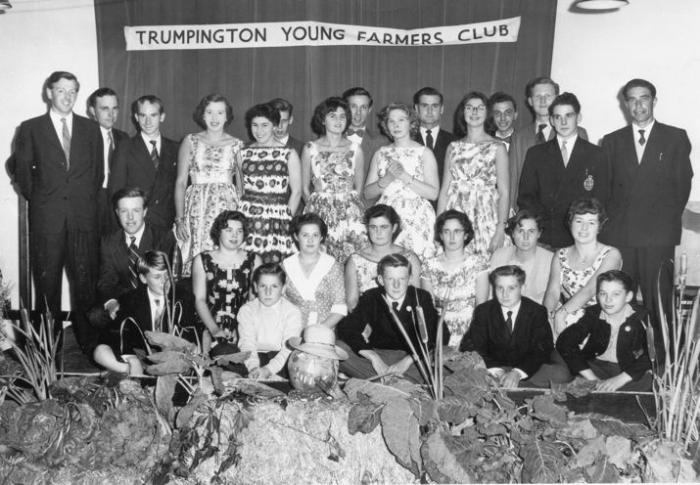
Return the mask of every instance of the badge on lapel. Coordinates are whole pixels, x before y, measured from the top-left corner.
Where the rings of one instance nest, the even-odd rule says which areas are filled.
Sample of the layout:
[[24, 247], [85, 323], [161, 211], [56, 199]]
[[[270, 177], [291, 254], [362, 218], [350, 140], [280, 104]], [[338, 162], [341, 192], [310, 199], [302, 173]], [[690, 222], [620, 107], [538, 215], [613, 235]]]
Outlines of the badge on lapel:
[[592, 191], [594, 187], [595, 183], [593, 175], [589, 174], [588, 170], [586, 170], [586, 178], [584, 179], [583, 186], [586, 191]]

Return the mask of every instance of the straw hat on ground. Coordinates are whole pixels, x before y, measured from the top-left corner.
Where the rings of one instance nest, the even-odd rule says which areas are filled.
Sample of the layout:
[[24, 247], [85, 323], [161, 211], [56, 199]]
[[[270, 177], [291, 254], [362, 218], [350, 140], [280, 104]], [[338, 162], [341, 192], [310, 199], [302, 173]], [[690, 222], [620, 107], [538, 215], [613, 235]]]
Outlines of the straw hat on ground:
[[312, 325], [303, 330], [303, 337], [293, 337], [288, 340], [289, 345], [293, 348], [312, 355], [325, 358], [337, 360], [344, 360], [348, 358], [347, 352], [341, 348], [335, 345], [335, 334], [333, 330], [323, 325]]

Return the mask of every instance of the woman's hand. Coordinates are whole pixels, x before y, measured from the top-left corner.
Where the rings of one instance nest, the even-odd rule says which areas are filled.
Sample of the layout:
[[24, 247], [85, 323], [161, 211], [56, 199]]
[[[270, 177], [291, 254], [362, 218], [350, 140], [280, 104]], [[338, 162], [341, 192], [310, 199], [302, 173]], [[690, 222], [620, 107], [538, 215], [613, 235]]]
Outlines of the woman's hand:
[[405, 170], [403, 166], [399, 161], [395, 160], [391, 160], [387, 167], [387, 175], [391, 175], [395, 179], [401, 180], [406, 183], [411, 178]]
[[562, 305], [554, 314], [554, 320], [553, 324], [554, 330], [554, 336], [555, 340], [567, 327], [567, 323], [566, 318], [568, 314]]
[[228, 339], [232, 337], [233, 333], [228, 329], [218, 327], [213, 331], [209, 330], [211, 334], [214, 339], [219, 338], [223, 338]]
[[492, 253], [497, 249], [502, 248], [504, 243], [505, 237], [505, 232], [502, 225], [499, 224], [490, 242], [489, 247], [489, 252]]
[[185, 241], [189, 239], [189, 234], [187, 230], [185, 218], [181, 216], [181, 218], [176, 219], [176, 235], [178, 240]]
[[259, 367], [250, 371], [248, 376], [252, 379], [261, 380], [265, 380], [269, 379], [272, 375], [271, 371], [266, 367]]

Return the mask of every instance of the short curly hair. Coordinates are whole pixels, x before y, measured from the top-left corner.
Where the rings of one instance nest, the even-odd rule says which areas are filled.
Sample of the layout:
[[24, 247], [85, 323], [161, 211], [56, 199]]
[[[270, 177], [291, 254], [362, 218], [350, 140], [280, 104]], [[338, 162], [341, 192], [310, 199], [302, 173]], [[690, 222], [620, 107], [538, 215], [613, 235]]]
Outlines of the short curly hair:
[[484, 93], [476, 91], [471, 91], [464, 96], [460, 102], [456, 110], [456, 123], [458, 128], [461, 133], [467, 134], [468, 129], [465, 117], [465, 108], [468, 102], [473, 99], [480, 99], [484, 104], [486, 110], [489, 105], [489, 99]]
[[378, 115], [380, 129], [385, 136], [393, 142], [394, 140], [388, 128], [388, 119], [391, 111], [398, 110], [404, 111], [408, 115], [410, 127], [410, 136], [413, 137], [417, 136], [420, 124], [416, 112], [406, 104], [398, 102], [393, 102], [381, 109]]
[[530, 219], [535, 221], [537, 227], [540, 232], [543, 230], [542, 223], [542, 217], [537, 213], [533, 211], [526, 209], [521, 209], [513, 216], [509, 218], [506, 222], [505, 229], [505, 233], [512, 238], [514, 232], [516, 228], [520, 225], [523, 220]]
[[464, 231], [464, 242], [465, 248], [473, 239], [475, 234], [474, 231], [473, 226], [468, 216], [464, 213], [455, 209], [449, 209], [440, 214], [436, 219], [435, 228], [435, 233], [434, 237], [437, 242], [444, 246], [441, 236], [441, 233], [445, 225], [448, 220], [458, 220]]
[[253, 119], [257, 117], [262, 117], [268, 119], [274, 126], [278, 126], [280, 122], [280, 114], [269, 102], [255, 105], [247, 110], [245, 116], [245, 126], [250, 132]]
[[298, 235], [304, 225], [315, 225], [318, 227], [321, 234], [321, 243], [325, 242], [328, 234], [328, 227], [324, 220], [317, 214], [312, 212], [308, 212], [294, 217], [291, 222], [289, 227], [289, 231], [298, 247]]
[[574, 218], [576, 215], [593, 214], [597, 215], [600, 228], [600, 230], [607, 221], [607, 214], [603, 205], [597, 198], [580, 198], [571, 203], [568, 210], [566, 218], [567, 226], [570, 228]]
[[396, 225], [397, 229], [392, 233], [392, 242], [399, 235], [402, 229], [400, 216], [393, 207], [385, 204], [377, 204], [366, 209], [363, 216], [363, 222], [365, 226], [368, 226], [371, 219], [382, 217], [386, 218], [392, 226]]
[[325, 123], [325, 119], [328, 114], [334, 112], [338, 109], [342, 109], [346, 116], [346, 125], [343, 132], [346, 130], [350, 123], [352, 116], [348, 103], [342, 98], [334, 96], [326, 99], [318, 105], [316, 107], [311, 122], [311, 127], [314, 133], [322, 137], [326, 132]]
[[247, 220], [244, 214], [238, 211], [226, 210], [217, 215], [217, 216], [212, 224], [210, 231], [210, 237], [215, 246], [219, 244], [221, 233], [228, 225], [228, 221], [237, 221], [241, 223], [244, 231], [244, 236], [247, 235]]
[[227, 98], [222, 95], [216, 93], [212, 93], [202, 98], [195, 109], [193, 115], [193, 119], [201, 128], [206, 129], [206, 124], [204, 120], [204, 114], [208, 105], [211, 103], [220, 102], [224, 102], [226, 109], [226, 119], [225, 126], [229, 126], [234, 119], [233, 108]]

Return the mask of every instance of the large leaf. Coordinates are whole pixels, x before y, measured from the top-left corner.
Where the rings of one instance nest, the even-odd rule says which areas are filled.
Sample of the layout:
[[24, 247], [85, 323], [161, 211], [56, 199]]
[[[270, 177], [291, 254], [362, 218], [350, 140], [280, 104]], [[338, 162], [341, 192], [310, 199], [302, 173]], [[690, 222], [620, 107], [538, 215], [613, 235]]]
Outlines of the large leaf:
[[179, 337], [163, 332], [146, 331], [145, 335], [149, 343], [162, 348], [162, 349], [187, 351], [194, 352], [196, 351], [196, 345], [193, 343]]
[[587, 483], [615, 483], [620, 482], [620, 477], [618, 472], [609, 460], [604, 456], [600, 456], [600, 457], [594, 464], [594, 465], [586, 469]]
[[440, 401], [437, 406], [438, 415], [441, 420], [457, 426], [475, 415], [478, 410], [478, 408], [471, 403], [459, 398], [451, 397], [447, 397]]
[[352, 435], [358, 432], [367, 433], [371, 433], [380, 422], [381, 412], [384, 406], [383, 404], [375, 404], [365, 395], [360, 394], [360, 402], [354, 404], [349, 412], [348, 421], [348, 432]]
[[653, 433], [647, 426], [637, 423], [626, 423], [618, 419], [604, 415], [591, 413], [588, 416], [593, 426], [602, 434], [609, 436], [621, 436], [633, 440], [653, 435]]
[[474, 478], [469, 471], [469, 454], [459, 439], [439, 430], [431, 434], [424, 443], [421, 449], [421, 454], [424, 460], [426, 470], [433, 481], [440, 483], [474, 483]]
[[593, 465], [599, 457], [605, 455], [606, 451], [605, 444], [605, 439], [602, 435], [588, 441], [577, 453], [572, 463], [572, 468], [578, 468], [587, 469]]
[[552, 483], [559, 482], [561, 477], [561, 471], [567, 459], [556, 444], [550, 442], [537, 440], [521, 448], [520, 455], [523, 460], [522, 478], [521, 481], [525, 483]]
[[396, 398], [387, 401], [381, 413], [382, 432], [388, 448], [400, 464], [419, 476], [421, 467], [420, 450], [420, 437], [418, 419], [414, 414], [407, 399], [403, 398]]
[[170, 416], [170, 412], [173, 408], [172, 400], [177, 383], [178, 377], [177, 375], [172, 374], [170, 375], [163, 375], [157, 378], [155, 392], [155, 400], [156, 406], [161, 413], [166, 417]]
[[606, 453], [610, 462], [621, 470], [625, 470], [629, 464], [633, 464], [636, 458], [632, 451], [632, 442], [624, 437], [616, 436], [612, 436], [607, 438], [605, 443]]
[[394, 387], [373, 382], [361, 379], [351, 378], [346, 383], [343, 389], [351, 401], [360, 401], [359, 393], [366, 395], [376, 404], [382, 404], [394, 399], [402, 399], [410, 397], [410, 394]]
[[565, 427], [558, 429], [556, 434], [559, 439], [578, 439], [589, 440], [596, 437], [600, 434], [595, 427], [594, 427], [589, 419], [582, 419], [578, 417], [574, 417], [568, 421]]
[[567, 423], [567, 412], [565, 408], [555, 403], [552, 395], [540, 395], [533, 398], [531, 402], [534, 417], [546, 422], [556, 427], [564, 427]]

